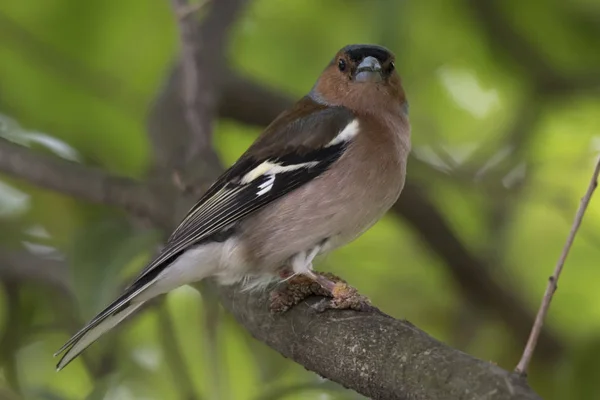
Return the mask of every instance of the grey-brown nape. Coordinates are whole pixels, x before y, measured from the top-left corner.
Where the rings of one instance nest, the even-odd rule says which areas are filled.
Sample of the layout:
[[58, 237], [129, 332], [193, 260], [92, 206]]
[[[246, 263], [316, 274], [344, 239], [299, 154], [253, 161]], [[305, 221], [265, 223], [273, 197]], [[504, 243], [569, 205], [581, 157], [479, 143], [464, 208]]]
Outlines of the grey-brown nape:
[[331, 106], [332, 104], [328, 101], [326, 99], [318, 90], [317, 88], [317, 84], [315, 84], [307, 96], [311, 99], [317, 103], [322, 105]]

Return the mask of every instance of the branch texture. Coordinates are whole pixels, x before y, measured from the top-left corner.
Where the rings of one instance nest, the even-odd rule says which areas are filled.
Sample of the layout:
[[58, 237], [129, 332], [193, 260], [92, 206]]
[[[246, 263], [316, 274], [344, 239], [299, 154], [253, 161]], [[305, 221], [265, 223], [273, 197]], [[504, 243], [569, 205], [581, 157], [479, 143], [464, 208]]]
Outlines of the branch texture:
[[541, 399], [520, 378], [490, 363], [482, 361], [447, 346], [405, 321], [401, 321], [379, 312], [331, 311], [316, 313], [308, 303], [301, 304], [282, 315], [273, 316], [267, 313], [269, 296], [267, 291], [259, 296], [241, 292], [233, 288], [221, 288], [222, 300], [225, 306], [254, 337], [264, 342], [285, 356], [326, 378], [339, 383], [370, 398], [379, 400], [404, 399], [418, 400], [451, 399], [475, 400], [526, 399]]

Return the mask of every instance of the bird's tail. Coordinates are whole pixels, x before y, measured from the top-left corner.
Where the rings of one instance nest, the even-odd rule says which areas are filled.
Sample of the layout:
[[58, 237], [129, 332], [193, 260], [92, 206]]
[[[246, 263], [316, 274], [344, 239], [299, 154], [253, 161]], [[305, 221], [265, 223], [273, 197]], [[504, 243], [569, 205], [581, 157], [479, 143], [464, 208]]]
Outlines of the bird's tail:
[[145, 303], [142, 301], [134, 302], [128, 299], [120, 298], [109, 306], [91, 321], [68, 341], [54, 356], [64, 353], [57, 365], [57, 371], [61, 370], [101, 336], [113, 328]]
[[[54, 356], [64, 353], [57, 366], [57, 371], [62, 369], [102, 335], [116, 326], [148, 300], [191, 282], [198, 282], [212, 273], [214, 269], [206, 268], [197, 268], [198, 259], [203, 259], [209, 265], [217, 265], [216, 258], [221, 254], [210, 247], [198, 250], [188, 250], [184, 255], [182, 251], [173, 254], [167, 258], [159, 258], [150, 264], [146, 268], [126, 290], [123, 294], [102, 311], [68, 341]], [[169, 267], [169, 273], [165, 274], [165, 267]], [[212, 256], [212, 259], [207, 259], [207, 255]]]

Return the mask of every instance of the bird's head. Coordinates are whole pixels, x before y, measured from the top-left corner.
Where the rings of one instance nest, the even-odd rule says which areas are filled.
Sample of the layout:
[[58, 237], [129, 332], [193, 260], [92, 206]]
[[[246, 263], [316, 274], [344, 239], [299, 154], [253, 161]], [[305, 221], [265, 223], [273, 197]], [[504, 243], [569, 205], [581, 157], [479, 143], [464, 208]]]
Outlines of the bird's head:
[[405, 107], [406, 100], [400, 77], [395, 69], [395, 56], [386, 48], [374, 45], [359, 45], [346, 46], [339, 51], [322, 73], [310, 94], [313, 99], [324, 104], [344, 106], [358, 112], [375, 112], [390, 108]]

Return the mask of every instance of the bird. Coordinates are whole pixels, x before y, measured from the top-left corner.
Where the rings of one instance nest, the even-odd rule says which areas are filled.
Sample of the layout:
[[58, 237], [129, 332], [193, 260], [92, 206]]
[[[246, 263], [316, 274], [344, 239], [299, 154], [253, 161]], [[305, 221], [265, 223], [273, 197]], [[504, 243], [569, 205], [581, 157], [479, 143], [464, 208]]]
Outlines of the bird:
[[151, 299], [185, 285], [212, 278], [222, 285], [299, 276], [316, 283], [334, 298], [337, 282], [313, 270], [314, 259], [354, 240], [376, 223], [399, 198], [405, 182], [411, 135], [407, 100], [400, 76], [395, 68], [395, 55], [385, 47], [372, 44], [352, 44], [340, 49], [327, 65], [310, 91], [291, 107], [276, 117], [232, 166], [214, 182], [189, 211], [158, 253], [116, 300], [111, 303], [68, 340], [55, 356], [62, 354], [56, 370], [62, 369], [99, 338]]

